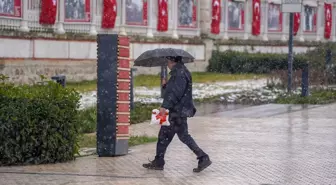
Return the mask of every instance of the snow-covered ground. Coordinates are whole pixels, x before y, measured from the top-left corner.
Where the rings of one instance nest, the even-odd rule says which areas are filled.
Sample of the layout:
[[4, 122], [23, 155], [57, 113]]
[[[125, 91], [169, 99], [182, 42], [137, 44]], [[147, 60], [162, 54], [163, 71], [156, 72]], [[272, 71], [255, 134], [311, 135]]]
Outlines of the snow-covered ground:
[[[193, 84], [193, 95], [194, 99], [201, 99], [213, 97], [223, 95], [222, 99], [224, 99], [228, 102], [234, 102], [238, 99], [240, 99], [248, 96], [253, 98], [266, 99], [264, 100], [274, 99], [280, 94], [284, 92], [280, 90], [275, 90], [271, 91], [266, 88], [267, 83], [267, 79], [258, 79], [256, 80], [246, 80], [230, 82], [223, 82], [201, 83], [197, 83]], [[163, 101], [160, 97], [160, 88], [158, 87], [153, 88], [141, 87], [136, 87], [134, 90], [135, 94], [134, 101], [136, 102], [151, 103], [159, 103]], [[96, 90], [91, 92], [83, 93], [80, 102], [81, 106], [80, 107], [81, 109], [95, 105], [97, 99], [96, 94]]]

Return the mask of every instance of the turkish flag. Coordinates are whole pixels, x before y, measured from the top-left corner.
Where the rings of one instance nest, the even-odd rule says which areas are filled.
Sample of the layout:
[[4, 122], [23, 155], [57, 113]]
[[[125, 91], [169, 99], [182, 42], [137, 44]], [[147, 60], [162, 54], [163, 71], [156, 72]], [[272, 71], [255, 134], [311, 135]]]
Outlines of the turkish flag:
[[261, 23], [260, 25], [261, 19], [260, 21], [261, 16], [260, 18], [261, 13], [260, 8], [260, 0], [253, 0], [253, 8], [252, 17], [253, 15], [252, 22], [252, 34], [257, 36], [258, 35], [260, 34], [260, 27]]
[[50, 25], [54, 25], [56, 20], [57, 8], [57, 0], [41, 0], [41, 6], [39, 22], [41, 24]]
[[158, 0], [158, 17], [157, 30], [163, 32], [167, 31], [168, 29], [168, 4], [167, 0]]
[[219, 34], [220, 32], [221, 13], [221, 4], [220, 0], [212, 0], [212, 16], [211, 29], [211, 33], [215, 34]]
[[294, 13], [294, 29], [293, 27], [294, 36], [297, 35], [298, 31], [300, 27], [301, 20], [300, 15], [300, 13]]
[[329, 39], [331, 35], [332, 25], [332, 5], [327, 3], [324, 3], [325, 20], [324, 37], [327, 39]]
[[315, 12], [313, 16], [313, 31], [316, 31], [317, 27], [317, 13]]
[[117, 0], [104, 0], [103, 3], [103, 7], [102, 24], [102, 28], [109, 29], [114, 28], [115, 26], [115, 22], [117, 15]]

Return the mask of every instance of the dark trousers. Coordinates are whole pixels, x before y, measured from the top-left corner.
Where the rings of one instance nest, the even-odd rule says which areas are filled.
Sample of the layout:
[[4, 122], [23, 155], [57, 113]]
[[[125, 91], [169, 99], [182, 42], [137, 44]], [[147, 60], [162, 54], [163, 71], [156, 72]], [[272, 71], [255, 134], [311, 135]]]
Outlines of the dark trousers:
[[169, 118], [170, 126], [161, 126], [161, 128], [159, 132], [157, 145], [156, 154], [156, 159], [162, 160], [163, 161], [167, 148], [176, 134], [182, 143], [186, 144], [196, 155], [198, 159], [208, 155], [196, 144], [196, 143], [193, 138], [192, 138], [188, 132], [188, 128], [187, 119], [186, 117], [179, 117], [171, 116], [170, 114]]

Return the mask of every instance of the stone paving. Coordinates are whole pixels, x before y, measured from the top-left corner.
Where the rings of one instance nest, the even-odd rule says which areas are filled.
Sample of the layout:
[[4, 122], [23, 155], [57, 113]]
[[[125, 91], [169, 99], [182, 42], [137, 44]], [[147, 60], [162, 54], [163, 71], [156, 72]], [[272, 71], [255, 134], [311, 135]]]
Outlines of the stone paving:
[[[113, 158], [100, 158], [96, 156], [82, 157], [73, 162], [60, 164], [18, 167], [0, 167], [0, 185], [124, 185], [128, 184], [141, 185], [243, 185], [336, 185], [336, 104], [323, 106], [311, 106], [303, 107], [299, 106], [267, 105], [240, 109], [230, 112], [218, 113], [205, 117], [197, 117], [190, 119], [190, 132], [202, 148], [209, 153], [213, 161], [212, 166], [197, 175], [191, 171], [197, 162], [192, 152], [175, 137], [167, 153], [165, 171], [149, 171], [141, 167], [142, 163], [154, 156], [155, 144], [149, 144], [132, 148], [130, 155]], [[156, 129], [147, 125], [149, 129]]]

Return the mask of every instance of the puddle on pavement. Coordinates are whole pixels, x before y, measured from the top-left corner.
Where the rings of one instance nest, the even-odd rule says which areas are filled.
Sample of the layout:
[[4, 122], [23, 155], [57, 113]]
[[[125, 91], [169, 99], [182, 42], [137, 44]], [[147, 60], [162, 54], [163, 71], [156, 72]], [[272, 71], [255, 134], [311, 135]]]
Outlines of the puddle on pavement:
[[252, 105], [232, 104], [214, 103], [195, 103], [195, 104], [197, 111], [195, 116], [203, 116], [216, 113], [228, 111], [244, 108], [254, 106]]

